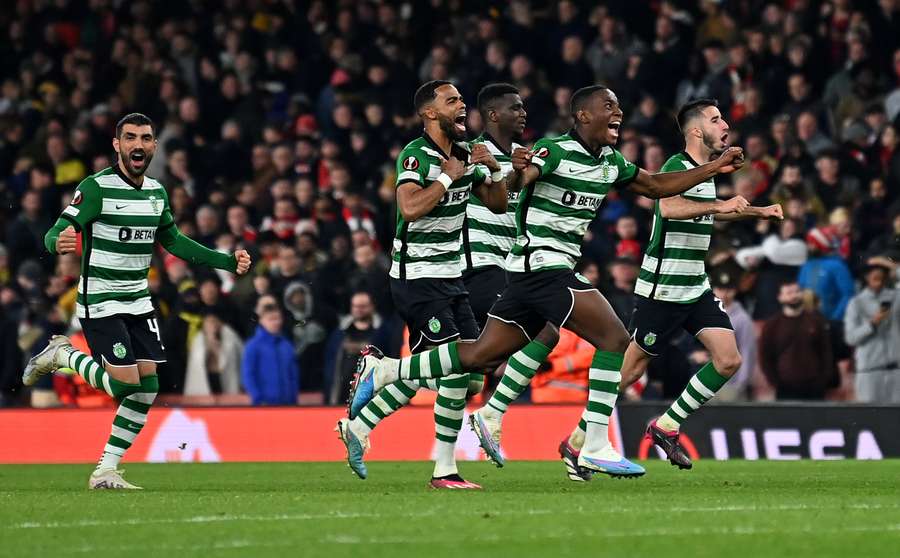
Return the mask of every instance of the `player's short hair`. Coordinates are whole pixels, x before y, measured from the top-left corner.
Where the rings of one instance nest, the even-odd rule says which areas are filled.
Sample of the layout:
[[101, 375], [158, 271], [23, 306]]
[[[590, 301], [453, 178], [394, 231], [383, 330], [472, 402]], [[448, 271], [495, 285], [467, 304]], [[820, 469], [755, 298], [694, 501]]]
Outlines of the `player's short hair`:
[[444, 80], [432, 80], [419, 87], [415, 93], [413, 103], [416, 114], [420, 114], [425, 105], [435, 100], [436, 96], [436, 89], [445, 85], [451, 85], [451, 82]]
[[124, 125], [129, 124], [140, 126], [146, 125], [150, 126], [153, 134], [156, 135], [155, 125], [149, 117], [141, 113], [130, 113], [121, 118], [116, 125], [116, 139], [121, 136]]
[[710, 98], [702, 98], [690, 101], [682, 106], [679, 110], [676, 118], [679, 129], [684, 133], [687, 124], [694, 118], [700, 115], [703, 110], [708, 107], [719, 107], [718, 100]]
[[488, 109], [493, 102], [502, 97], [509, 94], [520, 94], [519, 89], [513, 85], [508, 83], [492, 83], [482, 88], [479, 92], [477, 98], [477, 107], [479, 111], [483, 112]]
[[570, 101], [570, 112], [574, 118], [578, 111], [582, 110], [589, 99], [597, 92], [610, 89], [608, 87], [601, 85], [593, 85], [578, 89], [573, 94]]

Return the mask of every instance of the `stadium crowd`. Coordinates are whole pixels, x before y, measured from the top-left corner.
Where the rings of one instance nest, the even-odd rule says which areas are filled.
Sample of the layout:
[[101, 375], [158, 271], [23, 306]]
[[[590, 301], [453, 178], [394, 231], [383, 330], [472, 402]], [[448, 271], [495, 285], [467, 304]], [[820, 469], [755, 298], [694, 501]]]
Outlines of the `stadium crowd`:
[[[601, 82], [615, 90], [627, 115], [618, 150], [652, 173], [683, 146], [672, 114], [688, 99], [713, 96], [731, 126], [729, 144], [744, 146], [748, 164], [718, 185], [720, 197], [740, 194], [755, 204], [782, 203], [785, 221], [718, 223], [707, 265], [714, 288], [732, 318], [745, 364], [729, 386], [731, 399], [851, 399], [878, 400], [888, 389], [857, 378], [877, 374], [900, 392], [900, 301], [892, 290], [900, 244], [900, 6], [897, 0], [634, 2], [405, 0], [168, 2], [97, 0], [20, 0], [0, 20], [0, 290], [0, 405], [88, 404], [92, 391], [74, 378], [55, 377], [30, 393], [20, 388], [21, 364], [53, 334], [68, 332], [78, 339], [74, 309], [79, 257], [46, 254], [42, 239], [82, 178], [110, 165], [115, 121], [126, 112], [141, 111], [155, 120], [160, 145], [147, 173], [166, 184], [179, 229], [208, 247], [230, 252], [240, 246], [252, 251], [255, 267], [244, 277], [193, 270], [182, 260], [160, 251], [149, 276], [169, 361], [159, 369], [161, 392], [196, 396], [248, 394], [253, 404], [293, 404], [300, 389], [311, 402], [342, 403], [357, 349], [372, 341], [398, 354], [403, 333], [388, 291], [387, 262], [395, 224], [395, 157], [421, 130], [410, 99], [421, 81], [451, 79], [469, 101], [468, 126], [473, 138], [482, 126], [473, 102], [481, 86], [501, 80], [518, 86], [528, 111], [526, 143], [570, 128], [569, 97], [578, 87]], [[651, 200], [620, 192], [609, 196], [585, 238], [581, 271], [602, 289], [626, 325], [653, 208]], [[685, 334], [652, 363], [648, 383], [626, 397], [671, 398], [709, 357]], [[534, 389], [551, 389], [533, 400], [567, 400], [551, 386], [587, 376], [578, 359], [578, 339], [564, 339], [559, 352], [537, 379]]]

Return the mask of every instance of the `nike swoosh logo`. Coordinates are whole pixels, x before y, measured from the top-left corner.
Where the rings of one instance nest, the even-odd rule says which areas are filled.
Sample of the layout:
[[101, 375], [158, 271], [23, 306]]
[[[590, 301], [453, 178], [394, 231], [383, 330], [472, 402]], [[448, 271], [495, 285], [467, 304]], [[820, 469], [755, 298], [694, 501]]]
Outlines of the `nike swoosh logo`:
[[121, 209], [127, 207], [128, 204], [120, 205], [116, 204], [116, 209]]
[[465, 405], [465, 401], [450, 401], [449, 406], [453, 409], [462, 409]]

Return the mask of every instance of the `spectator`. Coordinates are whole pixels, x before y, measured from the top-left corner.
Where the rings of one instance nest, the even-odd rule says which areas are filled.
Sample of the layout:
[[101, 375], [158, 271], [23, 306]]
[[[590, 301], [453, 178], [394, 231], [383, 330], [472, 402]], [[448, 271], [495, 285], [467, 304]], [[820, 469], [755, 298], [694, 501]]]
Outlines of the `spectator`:
[[356, 370], [356, 361], [361, 350], [367, 345], [386, 346], [390, 340], [383, 327], [384, 323], [380, 315], [375, 312], [375, 305], [370, 294], [365, 292], [356, 292], [351, 296], [350, 314], [342, 319], [337, 328], [330, 334], [325, 351], [324, 380], [327, 395], [326, 402], [332, 405], [346, 405], [347, 392], [346, 388]]
[[741, 366], [728, 382], [717, 394], [717, 398], [726, 401], [743, 401], [749, 399], [752, 374], [756, 364], [757, 351], [756, 336], [752, 320], [743, 306], [736, 298], [738, 291], [738, 278], [728, 271], [724, 265], [710, 271], [710, 281], [715, 297], [721, 302], [733, 326], [738, 349], [742, 359]]
[[639, 266], [636, 261], [630, 258], [619, 257], [612, 261], [609, 266], [610, 285], [602, 291], [604, 295], [623, 324], [629, 324], [634, 308], [635, 301], [633, 293], [639, 270]]
[[893, 404], [900, 403], [900, 336], [900, 292], [886, 286], [892, 270], [878, 264], [870, 264], [864, 269], [865, 288], [850, 300], [845, 317], [845, 335], [847, 344], [854, 347], [855, 375], [855, 390], [856, 400], [864, 403]]
[[298, 397], [301, 373], [296, 361], [292, 342], [282, 334], [283, 319], [281, 311], [274, 304], [262, 308], [259, 317], [259, 324], [254, 335], [246, 344], [241, 366], [242, 383], [251, 399], [252, 405], [295, 405]]
[[782, 311], [765, 322], [759, 341], [759, 355], [762, 371], [775, 390], [778, 399], [822, 400], [827, 389], [836, 385], [837, 376], [832, 355], [831, 340], [828, 323], [818, 311], [805, 309], [801, 288], [795, 281], [781, 285], [777, 298], [782, 305]]
[[6, 244], [9, 255], [9, 268], [14, 274], [24, 260], [32, 258], [44, 252], [42, 240], [44, 234], [53, 223], [46, 213], [42, 211], [41, 202], [41, 197], [37, 191], [29, 190], [23, 196], [21, 202], [21, 213], [6, 227]]
[[806, 263], [801, 267], [798, 278], [801, 288], [812, 290], [820, 302], [823, 315], [830, 321], [842, 323], [845, 309], [854, 292], [853, 280], [847, 265], [840, 256], [840, 240], [834, 230], [828, 226], [811, 230], [805, 237], [810, 256]]
[[244, 348], [238, 333], [213, 312], [207, 312], [203, 318], [201, 333], [196, 335], [189, 349], [184, 390], [184, 395], [236, 394], [240, 392], [240, 372], [241, 360]]

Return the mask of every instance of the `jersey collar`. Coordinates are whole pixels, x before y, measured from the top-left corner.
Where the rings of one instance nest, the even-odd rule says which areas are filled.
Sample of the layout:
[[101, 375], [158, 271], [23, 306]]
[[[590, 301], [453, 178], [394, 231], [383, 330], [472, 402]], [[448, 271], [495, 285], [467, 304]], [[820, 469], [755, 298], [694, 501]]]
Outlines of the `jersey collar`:
[[509, 151], [500, 145], [496, 140], [489, 132], [486, 131], [482, 133], [479, 139], [485, 142], [489, 142], [495, 146], [500, 152], [507, 156], [511, 156], [511, 151]]
[[[423, 131], [422, 136], [427, 143], [429, 143], [431, 148], [438, 152], [441, 157], [446, 160], [449, 160], [450, 157], [445, 153], [429, 135], [426, 131]], [[452, 145], [456, 142], [451, 142], [451, 151], [452, 149]]]
[[693, 164], [695, 168], [701, 166], [688, 154], [686, 150], [682, 150], [681, 154], [692, 164]]
[[573, 127], [568, 133], [568, 135], [581, 145], [587, 152], [589, 154], [598, 160], [603, 154], [603, 150], [605, 146], [601, 146], [598, 151], [592, 150], [587, 142], [578, 134], [577, 130]]
[[122, 171], [117, 161], [113, 166], [114, 172], [127, 184], [133, 188], [137, 190], [142, 190], [142, 184], [138, 184], [136, 183]]

